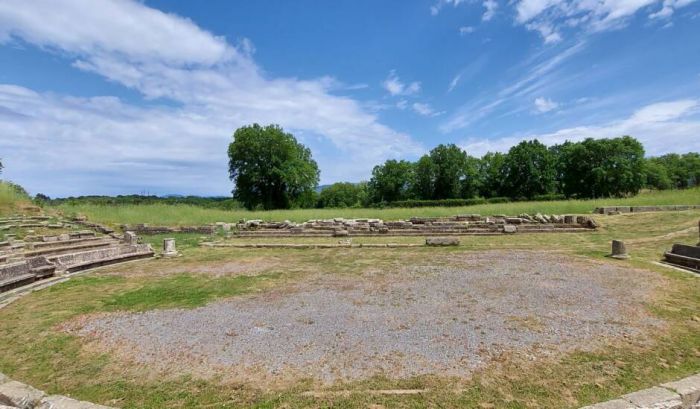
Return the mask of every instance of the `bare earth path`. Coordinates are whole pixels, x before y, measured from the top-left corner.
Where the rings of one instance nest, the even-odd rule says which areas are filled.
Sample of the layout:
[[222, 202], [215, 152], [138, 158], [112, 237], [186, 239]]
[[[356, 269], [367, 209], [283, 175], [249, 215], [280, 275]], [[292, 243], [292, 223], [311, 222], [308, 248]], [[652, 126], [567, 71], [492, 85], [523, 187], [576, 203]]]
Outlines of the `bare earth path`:
[[510, 252], [492, 251], [479, 253], [449, 253], [446, 265], [406, 266], [395, 271], [351, 276], [321, 274], [288, 287], [214, 303], [192, 310], [158, 310], [141, 313], [119, 313], [83, 318], [72, 329], [100, 348], [114, 350], [131, 361], [154, 368], [177, 372], [224, 373], [231, 378], [263, 385], [304, 377], [326, 382], [360, 379], [379, 373], [395, 378], [435, 373], [442, 375], [465, 376], [500, 353], [513, 350], [538, 355], [578, 347], [588, 347], [608, 337], [633, 336], [646, 327], [660, 324], [647, 316], [642, 304], [649, 300], [661, 279], [654, 274], [628, 268], [623, 264], [589, 262], [572, 256], [542, 252]]

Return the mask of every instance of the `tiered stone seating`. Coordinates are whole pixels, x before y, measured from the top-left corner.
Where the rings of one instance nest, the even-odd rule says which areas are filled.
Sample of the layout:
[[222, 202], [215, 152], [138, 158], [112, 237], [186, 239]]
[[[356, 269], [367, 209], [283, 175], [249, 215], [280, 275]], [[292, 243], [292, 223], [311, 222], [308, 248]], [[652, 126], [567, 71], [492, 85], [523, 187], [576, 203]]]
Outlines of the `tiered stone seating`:
[[[38, 280], [54, 275], [54, 273], [65, 274], [100, 266], [154, 256], [154, 252], [149, 245], [138, 245], [133, 241], [122, 243], [119, 236], [115, 235], [112, 230], [107, 227], [81, 220], [76, 220], [69, 223], [53, 223], [65, 230], [60, 234], [44, 236], [38, 235], [25, 235], [18, 233], [25, 240], [17, 240], [14, 234], [5, 236], [8, 241], [0, 242], [0, 292], [30, 284]], [[0, 219], [0, 225], [21, 229], [36, 223], [49, 228], [48, 217], [41, 216], [17, 217]], [[74, 228], [76, 223], [94, 229], [77, 231], [69, 229]], [[105, 234], [97, 236], [96, 231]]]
[[34, 257], [21, 261], [0, 265], [0, 292], [6, 291], [14, 288], [19, 287], [50, 276], [54, 274], [56, 267], [52, 264], [44, 257]]
[[85, 251], [49, 257], [49, 260], [54, 263], [59, 271], [69, 273], [97, 267], [112, 264], [133, 260], [153, 257], [154, 252], [150, 245], [144, 244], [138, 244], [134, 245], [119, 245], [97, 250]]

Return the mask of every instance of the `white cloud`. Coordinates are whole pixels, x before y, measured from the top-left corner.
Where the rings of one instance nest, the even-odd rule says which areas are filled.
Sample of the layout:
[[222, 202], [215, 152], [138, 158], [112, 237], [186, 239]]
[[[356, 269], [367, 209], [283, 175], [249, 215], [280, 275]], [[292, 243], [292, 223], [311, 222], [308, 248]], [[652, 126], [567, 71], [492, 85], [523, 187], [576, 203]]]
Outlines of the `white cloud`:
[[629, 135], [636, 138], [642, 142], [648, 155], [660, 155], [671, 152], [679, 152], [700, 151], [700, 123], [700, 100], [690, 100], [671, 101], [652, 104], [642, 107], [628, 117], [597, 125], [578, 126], [563, 129], [550, 133], [511, 136], [497, 139], [482, 139], [470, 138], [460, 144], [464, 149], [473, 154], [480, 155], [490, 151], [498, 151], [505, 152], [511, 147], [523, 140], [536, 139], [548, 145], [560, 144], [566, 141], [578, 141], [588, 138], [608, 138]]
[[415, 112], [423, 116], [432, 117], [438, 116], [442, 114], [444, 112], [439, 112], [434, 110], [429, 104], [425, 103], [419, 103], [417, 102], [412, 104], [412, 107]]
[[22, 0], [6, 0], [0, 3], [0, 39], [13, 36], [43, 47], [54, 48], [81, 55], [95, 55], [119, 53], [123, 59], [136, 62], [159, 61], [174, 64], [195, 64], [212, 65], [235, 56], [235, 52], [223, 38], [214, 36], [198, 27], [190, 20], [147, 7], [136, 1], [107, 0], [86, 2], [78, 0], [37, 0], [29, 2]]
[[389, 74], [387, 78], [382, 84], [385, 89], [393, 96], [404, 95], [411, 95], [416, 93], [420, 91], [421, 87], [420, 82], [412, 82], [408, 84], [403, 83], [397, 75], [394, 69]]
[[[14, 38], [67, 54], [76, 68], [96, 74], [137, 91], [152, 101], [147, 105], [132, 105], [113, 97], [78, 98], [37, 92], [8, 84], [0, 86], [0, 135], [0, 148], [5, 156], [6, 176], [28, 184], [29, 188], [55, 194], [59, 186], [74, 188], [112, 186], [166, 188], [176, 192], [214, 193], [227, 194], [230, 188], [226, 175], [226, 146], [234, 129], [248, 123], [278, 123], [314, 146], [315, 140], [346, 158], [363, 157], [351, 167], [353, 172], [335, 176], [357, 180], [367, 176], [373, 165], [389, 157], [421, 153], [422, 147], [409, 136], [381, 124], [373, 113], [354, 99], [332, 94], [342, 83], [330, 77], [306, 80], [266, 77], [252, 58], [254, 47], [249, 40], [241, 40], [237, 47], [201, 29], [189, 20], [155, 10], [135, 1], [82, 2], [66, 0], [44, 0], [37, 8], [37, 2], [5, 1], [0, 6], [0, 37], [9, 42]], [[414, 93], [421, 87], [416, 83], [402, 86], [402, 93]], [[335, 154], [326, 150], [313, 153], [323, 163], [324, 156]], [[161, 104], [159, 98], [171, 99], [177, 104]], [[323, 172], [322, 179], [327, 180], [329, 173]]]
[[[670, 18], [674, 11], [697, 0], [606, 0], [602, 1], [592, 0], [519, 0], [515, 3], [516, 11], [516, 23], [523, 25], [529, 30], [539, 32], [545, 42], [553, 43], [561, 39], [561, 31], [565, 29], [581, 28], [586, 31], [594, 32], [620, 28], [626, 25], [630, 17], [641, 11], [649, 12], [648, 16], [653, 19], [663, 19]], [[652, 6], [661, 5], [657, 11], [652, 11]]]
[[459, 5], [467, 2], [467, 0], [438, 0], [434, 5], [430, 7], [430, 11], [433, 16], [438, 15], [441, 10], [444, 6], [448, 6], [450, 5], [454, 7], [460, 6]]
[[473, 33], [476, 29], [474, 27], [470, 26], [463, 26], [459, 28], [459, 32], [462, 36]]
[[537, 97], [534, 102], [536, 108], [539, 113], [545, 113], [557, 109], [559, 106], [559, 104], [547, 98]]
[[486, 0], [482, 3], [485, 9], [486, 9], [482, 16], [482, 20], [485, 21], [490, 21], [494, 16], [498, 7], [498, 4], [496, 0]]

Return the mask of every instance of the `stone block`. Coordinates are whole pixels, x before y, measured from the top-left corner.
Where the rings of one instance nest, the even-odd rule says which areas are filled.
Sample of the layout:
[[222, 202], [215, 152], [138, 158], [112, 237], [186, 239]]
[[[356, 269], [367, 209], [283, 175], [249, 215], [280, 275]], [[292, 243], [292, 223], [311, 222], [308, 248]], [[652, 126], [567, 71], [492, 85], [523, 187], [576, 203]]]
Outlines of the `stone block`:
[[657, 409], [683, 409], [683, 407], [680, 395], [676, 393], [660, 387], [653, 387], [625, 395], [622, 398], [642, 408]]
[[505, 224], [504, 226], [503, 224], [503, 232], [506, 233], [516, 233], [517, 231], [517, 227], [514, 225]]
[[59, 395], [53, 395], [43, 398], [40, 403], [35, 409], [112, 409], [109, 407], [95, 404], [83, 401], [80, 401]]
[[15, 381], [10, 381], [0, 385], [0, 395], [3, 395], [11, 401], [13, 405], [21, 409], [32, 409], [38, 404], [45, 395], [43, 392], [28, 385]]
[[459, 238], [455, 237], [427, 237], [426, 240], [426, 246], [459, 246], [460, 242]]
[[673, 391], [680, 395], [683, 406], [684, 409], [689, 408], [694, 408], [696, 404], [700, 403], [700, 373], [674, 382], [664, 383], [660, 386]]
[[625, 400], [619, 399], [608, 401], [580, 408], [581, 409], [639, 409], [636, 405]]
[[124, 234], [123, 242], [126, 244], [133, 245], [138, 244], [138, 239], [136, 234], [132, 231], [126, 231]]
[[334, 230], [333, 233], [333, 237], [345, 237], [349, 236], [349, 234], [348, 230]]

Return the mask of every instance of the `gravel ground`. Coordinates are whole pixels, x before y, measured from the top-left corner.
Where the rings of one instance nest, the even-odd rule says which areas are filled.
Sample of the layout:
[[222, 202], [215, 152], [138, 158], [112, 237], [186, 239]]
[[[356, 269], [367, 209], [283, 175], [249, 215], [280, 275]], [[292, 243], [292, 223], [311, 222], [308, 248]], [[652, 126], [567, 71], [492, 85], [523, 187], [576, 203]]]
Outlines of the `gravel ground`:
[[655, 275], [611, 263], [591, 262], [569, 256], [535, 252], [492, 252], [449, 254], [449, 262], [442, 266], [407, 266], [394, 272], [373, 273], [350, 277], [326, 274], [285, 288], [215, 303], [192, 310], [159, 310], [140, 313], [119, 313], [85, 318], [74, 330], [106, 349], [117, 351], [133, 362], [164, 370], [212, 373], [221, 371], [235, 379], [260, 385], [305, 377], [328, 383], [364, 378], [379, 373], [395, 378], [434, 373], [451, 376], [465, 376], [503, 351], [517, 351], [535, 356], [578, 347], [590, 347], [606, 337], [633, 336], [649, 326], [659, 324], [647, 316], [641, 304], [649, 299], [658, 279]]

